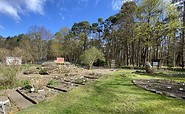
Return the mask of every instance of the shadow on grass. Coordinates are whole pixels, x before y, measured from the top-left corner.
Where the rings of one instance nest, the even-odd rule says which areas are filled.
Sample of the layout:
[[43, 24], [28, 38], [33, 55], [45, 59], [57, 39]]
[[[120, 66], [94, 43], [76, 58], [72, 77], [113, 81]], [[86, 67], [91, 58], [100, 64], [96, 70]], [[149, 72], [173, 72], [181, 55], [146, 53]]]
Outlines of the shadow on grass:
[[[85, 99], [89, 99], [98, 96], [99, 101], [101, 101], [103, 105], [103, 103], [109, 104], [109, 107], [108, 105], [106, 106], [110, 108], [107, 111], [107, 109], [105, 110], [99, 107], [98, 109], [102, 109], [100, 111], [106, 112], [109, 113], [146, 113], [144, 114], [153, 113], [161, 113], [165, 112], [166, 113], [171, 111], [172, 112], [173, 112], [173, 108], [178, 107], [185, 106], [185, 101], [181, 101], [176, 99], [167, 97], [163, 95], [160, 95], [146, 91], [144, 89], [137, 87], [132, 84], [131, 80], [127, 78], [115, 77], [113, 78], [116, 78], [109, 82], [103, 83], [97, 85], [97, 84], [93, 86], [94, 93], [93, 93], [87, 98]], [[119, 104], [119, 103], [126, 104], [125, 106], [120, 106], [119, 109], [115, 110], [112, 108], [110, 107], [114, 107], [115, 106], [110, 104]], [[185, 110], [182, 111], [185, 112]]]
[[185, 81], [185, 74], [181, 75], [175, 74], [169, 74], [171, 73], [167, 74], [159, 73], [150, 74], [142, 72], [143, 73], [138, 73], [134, 72], [133, 74], [137, 74], [141, 76], [148, 76], [152, 78], [161, 78], [171, 80], [178, 80]]

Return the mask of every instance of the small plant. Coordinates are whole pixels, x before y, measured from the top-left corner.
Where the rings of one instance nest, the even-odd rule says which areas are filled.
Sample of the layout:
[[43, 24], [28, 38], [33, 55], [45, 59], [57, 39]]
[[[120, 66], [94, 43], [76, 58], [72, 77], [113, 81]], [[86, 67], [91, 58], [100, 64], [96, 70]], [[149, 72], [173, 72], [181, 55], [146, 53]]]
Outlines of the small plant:
[[44, 75], [48, 75], [47, 69], [41, 69], [39, 72], [39, 74]]
[[30, 81], [28, 80], [24, 80], [20, 82], [24, 85], [22, 86], [25, 86], [30, 84]]
[[27, 85], [21, 88], [21, 89], [26, 91], [27, 92], [31, 92], [32, 85], [31, 87], [31, 85]]
[[26, 75], [38, 73], [38, 69], [35, 68], [37, 67], [30, 67], [29, 69], [25, 69], [23, 72], [23, 74], [27, 74]]
[[24, 80], [22, 81], [23, 87], [20, 89], [25, 90], [28, 92], [31, 92], [32, 85], [31, 87], [30, 82], [29, 80]]
[[75, 82], [77, 84], [82, 84], [87, 81], [84, 79], [76, 79]]
[[58, 85], [58, 81], [54, 80], [50, 80], [47, 85], [54, 86]]

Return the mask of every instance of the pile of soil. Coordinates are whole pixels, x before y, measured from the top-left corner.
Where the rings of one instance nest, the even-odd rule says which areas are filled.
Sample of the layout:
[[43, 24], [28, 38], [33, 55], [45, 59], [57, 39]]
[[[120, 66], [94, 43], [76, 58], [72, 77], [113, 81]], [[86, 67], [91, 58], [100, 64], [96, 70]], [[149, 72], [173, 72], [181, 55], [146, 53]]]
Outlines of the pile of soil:
[[133, 82], [134, 84], [147, 90], [155, 93], [161, 94], [175, 98], [181, 99], [185, 99], [185, 83], [166, 80], [158, 79], [139, 79], [137, 80], [133, 80]]

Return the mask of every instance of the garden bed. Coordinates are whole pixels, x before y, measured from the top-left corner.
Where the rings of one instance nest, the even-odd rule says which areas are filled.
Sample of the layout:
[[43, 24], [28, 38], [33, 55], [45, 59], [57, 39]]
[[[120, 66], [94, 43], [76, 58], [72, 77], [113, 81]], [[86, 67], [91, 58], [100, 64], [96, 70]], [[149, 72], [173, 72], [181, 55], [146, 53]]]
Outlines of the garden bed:
[[17, 92], [18, 92], [27, 99], [33, 103], [36, 104], [40, 102], [48, 99], [60, 94], [61, 92], [56, 90], [45, 87], [44, 89], [32, 92], [29, 92], [25, 90], [18, 89]]
[[152, 92], [165, 95], [171, 97], [181, 99], [185, 99], [185, 83], [176, 82], [168, 80], [156, 79], [136, 79], [138, 80], [133, 80], [133, 82], [134, 84], [147, 90]]

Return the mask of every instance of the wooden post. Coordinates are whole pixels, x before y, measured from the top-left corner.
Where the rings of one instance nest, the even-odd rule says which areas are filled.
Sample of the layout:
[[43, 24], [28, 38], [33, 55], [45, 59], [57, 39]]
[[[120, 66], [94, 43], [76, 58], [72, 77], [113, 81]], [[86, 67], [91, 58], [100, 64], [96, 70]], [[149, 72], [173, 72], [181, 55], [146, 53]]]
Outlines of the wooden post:
[[64, 62], [64, 58], [56, 58], [58, 59], [53, 62], [56, 62], [59, 66], [59, 74], [62, 75], [62, 65]]
[[60, 63], [60, 74], [62, 77], [62, 63]]

